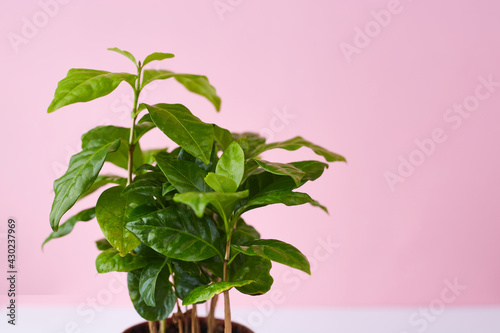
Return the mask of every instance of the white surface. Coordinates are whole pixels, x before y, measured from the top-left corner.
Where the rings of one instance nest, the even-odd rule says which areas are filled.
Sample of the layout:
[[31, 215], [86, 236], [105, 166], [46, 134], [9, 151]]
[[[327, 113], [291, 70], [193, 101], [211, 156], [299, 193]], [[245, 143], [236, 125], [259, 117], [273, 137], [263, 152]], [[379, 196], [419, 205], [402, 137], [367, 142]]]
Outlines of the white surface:
[[[420, 308], [372, 308], [362, 309], [358, 308], [306, 309], [268, 308], [238, 309], [233, 311], [233, 320], [245, 324], [257, 333], [301, 333], [305, 332], [362, 333], [500, 333], [500, 307], [488, 308], [448, 308], [441, 310]], [[143, 320], [131, 308], [98, 308], [92, 311], [88, 308], [68, 307], [22, 307], [18, 309], [16, 326], [8, 325], [5, 307], [2, 311], [0, 327], [0, 332], [39, 333], [120, 333], [126, 328]]]

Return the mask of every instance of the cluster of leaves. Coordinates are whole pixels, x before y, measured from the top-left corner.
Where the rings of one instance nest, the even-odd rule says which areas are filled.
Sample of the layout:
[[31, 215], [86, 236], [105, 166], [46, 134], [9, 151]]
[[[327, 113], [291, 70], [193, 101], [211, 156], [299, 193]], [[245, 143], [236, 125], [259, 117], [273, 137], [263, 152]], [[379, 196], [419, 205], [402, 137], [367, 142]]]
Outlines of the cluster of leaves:
[[[220, 98], [205, 76], [175, 73], [164, 70], [142, 69], [152, 61], [172, 58], [172, 54], [154, 53], [140, 63], [127, 51], [111, 49], [128, 57], [137, 66], [137, 74], [117, 73], [85, 69], [71, 69], [57, 87], [49, 112], [77, 102], [85, 102], [110, 94], [123, 80], [132, 86], [135, 96], [131, 128], [108, 126], [97, 127], [82, 135], [82, 151], [72, 157], [67, 172], [54, 182], [55, 197], [50, 215], [50, 223], [54, 231], [45, 242], [69, 234], [78, 222], [96, 219], [105, 237], [95, 243], [101, 252], [96, 259], [97, 272], [128, 272], [129, 293], [135, 308], [142, 317], [150, 321], [163, 320], [172, 312], [178, 300], [187, 305], [200, 303], [232, 288], [249, 295], [263, 294], [270, 290], [273, 280], [269, 272], [273, 261], [310, 273], [310, 266], [305, 256], [292, 245], [273, 239], [262, 239], [257, 231], [241, 218], [248, 210], [279, 203], [290, 206], [308, 203], [327, 210], [305, 192], [296, 191], [304, 184], [321, 176], [329, 164], [312, 160], [289, 163], [277, 163], [260, 159], [259, 154], [274, 149], [295, 150], [305, 146], [329, 162], [344, 161], [343, 157], [299, 137], [282, 142], [266, 143], [264, 138], [252, 133], [237, 134], [213, 124], [204, 123], [182, 104], [138, 104], [141, 88], [155, 80], [174, 78], [189, 90], [206, 98], [219, 110]], [[142, 150], [139, 142], [143, 135], [156, 127], [179, 146], [174, 149]], [[76, 202], [106, 185], [94, 207], [83, 210], [60, 224], [61, 218]], [[129, 177], [99, 174], [105, 161], [129, 171]]]

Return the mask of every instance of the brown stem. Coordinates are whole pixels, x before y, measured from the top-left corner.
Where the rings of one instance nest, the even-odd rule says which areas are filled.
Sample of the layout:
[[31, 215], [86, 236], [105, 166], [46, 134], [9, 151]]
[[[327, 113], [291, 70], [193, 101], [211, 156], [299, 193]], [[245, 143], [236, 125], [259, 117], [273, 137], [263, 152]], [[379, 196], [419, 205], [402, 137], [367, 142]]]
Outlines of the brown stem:
[[155, 321], [148, 321], [149, 331], [151, 333], [158, 333], [157, 330], [157, 326]]
[[200, 333], [200, 329], [198, 317], [197, 312], [197, 308], [196, 304], [194, 304], [192, 305], [191, 316], [191, 333]]
[[183, 324], [183, 319], [182, 321], [183, 315], [180, 304], [178, 298], [176, 301], [178, 310], [177, 314], [178, 322], [178, 327], [179, 333], [184, 333]]
[[216, 295], [211, 299], [210, 304], [210, 308], [208, 316], [207, 321], [208, 326], [207, 333], [214, 333], [215, 331], [215, 311], [219, 295]]
[[[232, 333], [231, 314], [229, 294], [229, 290], [225, 290], [224, 293], [224, 333]], [[228, 281], [228, 264], [230, 256], [230, 251], [231, 237], [230, 235], [226, 245], [226, 250], [224, 262], [223, 267], [223, 281]]]
[[167, 323], [167, 319], [165, 319], [160, 321], [160, 333], [166, 333]]

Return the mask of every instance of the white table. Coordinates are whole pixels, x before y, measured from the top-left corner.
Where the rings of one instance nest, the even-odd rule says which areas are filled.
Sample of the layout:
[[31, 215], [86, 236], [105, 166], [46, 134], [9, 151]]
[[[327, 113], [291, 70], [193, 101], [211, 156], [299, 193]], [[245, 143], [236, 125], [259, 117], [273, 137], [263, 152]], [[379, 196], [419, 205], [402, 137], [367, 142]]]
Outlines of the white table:
[[[500, 333], [500, 307], [487, 307], [485, 308], [447, 308], [440, 312], [420, 312], [419, 308], [282, 308], [276, 309], [238, 308], [233, 310], [233, 320], [247, 325], [258, 333], [310, 333], [314, 332], [325, 333], [443, 333]], [[17, 309], [17, 326], [7, 325], [6, 309], [1, 310], [0, 332], [33, 333], [120, 333], [124, 329], [143, 320], [130, 308], [98, 308], [92, 311], [88, 308], [83, 308], [76, 306], [60, 307], [47, 305], [43, 307], [37, 306], [24, 306]], [[325, 323], [331, 326], [325, 328]]]

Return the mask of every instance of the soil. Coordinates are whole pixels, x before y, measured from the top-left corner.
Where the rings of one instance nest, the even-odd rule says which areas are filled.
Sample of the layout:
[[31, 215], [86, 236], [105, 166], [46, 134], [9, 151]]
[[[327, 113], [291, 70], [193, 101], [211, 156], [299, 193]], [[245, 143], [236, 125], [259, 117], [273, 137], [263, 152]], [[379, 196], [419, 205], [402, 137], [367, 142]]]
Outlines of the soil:
[[[147, 321], [138, 325], [129, 328], [122, 333], [149, 333], [148, 325]], [[249, 329], [242, 325], [236, 323], [232, 323], [232, 333], [255, 333]], [[177, 325], [172, 324], [171, 317], [167, 321], [167, 326], [166, 333], [178, 333], [179, 331]], [[216, 325], [215, 333], [224, 333], [224, 321], [220, 319], [216, 319], [217, 327]], [[207, 333], [207, 327], [206, 318], [199, 318], [201, 333]], [[184, 330], [184, 333], [190, 333], [190, 321], [188, 330]]]

